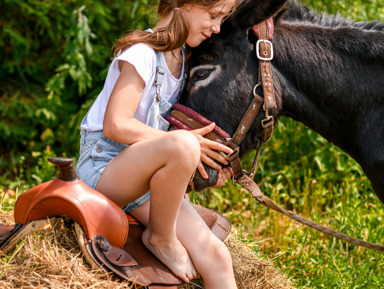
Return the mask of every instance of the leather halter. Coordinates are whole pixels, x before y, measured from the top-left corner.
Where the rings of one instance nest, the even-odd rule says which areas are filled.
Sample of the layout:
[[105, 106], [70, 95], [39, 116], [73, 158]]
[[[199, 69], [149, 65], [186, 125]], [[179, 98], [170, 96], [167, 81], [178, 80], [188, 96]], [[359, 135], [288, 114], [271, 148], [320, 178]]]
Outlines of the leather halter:
[[[234, 173], [233, 178], [234, 183], [237, 183], [249, 190], [253, 197], [257, 198], [263, 196], [257, 184], [251, 180], [255, 173], [258, 158], [262, 147], [272, 136], [274, 127], [274, 121], [273, 116], [269, 114], [269, 109], [277, 108], [274, 92], [273, 82], [270, 62], [273, 58], [273, 45], [271, 41], [273, 38], [273, 19], [270, 18], [253, 27], [254, 34], [259, 38], [256, 44], [256, 56], [259, 61], [259, 79], [253, 90], [254, 97], [242, 119], [235, 133], [231, 139], [228, 139], [226, 144], [235, 151], [229, 155], [222, 154], [230, 163]], [[239, 153], [239, 148], [240, 144], [243, 140], [254, 120], [261, 108], [264, 110], [264, 118], [261, 122], [263, 133], [263, 137], [259, 145], [253, 164], [251, 172], [249, 173], [242, 169]], [[257, 94], [256, 90], [259, 86], [263, 88], [264, 98]]]

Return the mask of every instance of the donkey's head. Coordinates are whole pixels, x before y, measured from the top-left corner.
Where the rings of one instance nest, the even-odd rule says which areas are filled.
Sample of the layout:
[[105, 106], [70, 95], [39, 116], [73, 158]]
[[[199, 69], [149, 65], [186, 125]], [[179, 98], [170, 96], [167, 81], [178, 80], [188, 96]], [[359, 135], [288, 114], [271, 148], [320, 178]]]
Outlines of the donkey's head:
[[[189, 80], [184, 94], [181, 99], [182, 103], [198, 112], [215, 123], [231, 135], [233, 135], [253, 97], [252, 89], [258, 81], [258, 63], [255, 53], [255, 44], [257, 40], [252, 31], [253, 26], [277, 14], [285, 4], [287, 0], [262, 1], [258, 0], [246, 0], [240, 4], [233, 15], [223, 23], [220, 33], [203, 42], [199, 47], [193, 49], [189, 64]], [[261, 134], [260, 122], [264, 115], [258, 115], [247, 136], [241, 145], [241, 151], [255, 147], [260, 140]], [[217, 172], [210, 168], [206, 168], [210, 177], [208, 181], [203, 179], [198, 175], [195, 179], [195, 186], [198, 190], [216, 183]]]

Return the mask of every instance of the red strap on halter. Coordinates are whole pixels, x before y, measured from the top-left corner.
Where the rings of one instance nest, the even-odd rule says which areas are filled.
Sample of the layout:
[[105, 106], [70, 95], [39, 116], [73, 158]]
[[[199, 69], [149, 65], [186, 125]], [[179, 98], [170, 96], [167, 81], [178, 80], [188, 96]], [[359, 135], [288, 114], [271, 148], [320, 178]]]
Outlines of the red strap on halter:
[[[267, 38], [264, 34], [264, 38], [266, 38], [269, 40], [273, 40], [274, 29], [274, 25], [272, 17], [265, 20], [267, 27], [267, 34], [268, 32]], [[254, 25], [253, 28], [254, 33], [259, 39], [260, 37], [259, 27], [258, 25]]]

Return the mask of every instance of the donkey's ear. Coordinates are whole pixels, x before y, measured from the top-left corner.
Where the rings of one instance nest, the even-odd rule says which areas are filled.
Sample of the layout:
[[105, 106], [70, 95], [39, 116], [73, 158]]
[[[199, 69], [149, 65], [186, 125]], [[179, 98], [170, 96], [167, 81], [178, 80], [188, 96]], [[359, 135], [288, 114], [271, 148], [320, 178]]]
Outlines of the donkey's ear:
[[240, 27], [240, 29], [247, 29], [273, 16], [279, 12], [283, 8], [287, 1], [288, 0], [271, 0], [267, 1], [257, 0], [243, 0], [239, 5], [234, 13], [230, 19], [232, 25], [236, 25]]

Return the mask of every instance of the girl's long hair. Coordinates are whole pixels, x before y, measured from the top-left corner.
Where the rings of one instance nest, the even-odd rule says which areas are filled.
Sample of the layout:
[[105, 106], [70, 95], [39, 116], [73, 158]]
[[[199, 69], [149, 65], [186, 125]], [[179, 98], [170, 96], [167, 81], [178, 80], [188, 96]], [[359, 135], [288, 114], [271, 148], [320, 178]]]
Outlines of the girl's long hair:
[[136, 31], [126, 34], [115, 43], [113, 47], [115, 56], [120, 50], [122, 51], [137, 43], [144, 43], [156, 50], [161, 51], [171, 51], [182, 46], [185, 42], [188, 36], [189, 31], [180, 9], [174, 9], [177, 8], [181, 8], [187, 4], [191, 4], [210, 9], [219, 4], [227, 2], [229, 0], [160, 0], [157, 13], [161, 17], [165, 16], [173, 12], [172, 18], [168, 26], [160, 29], [154, 33], [143, 31]]

